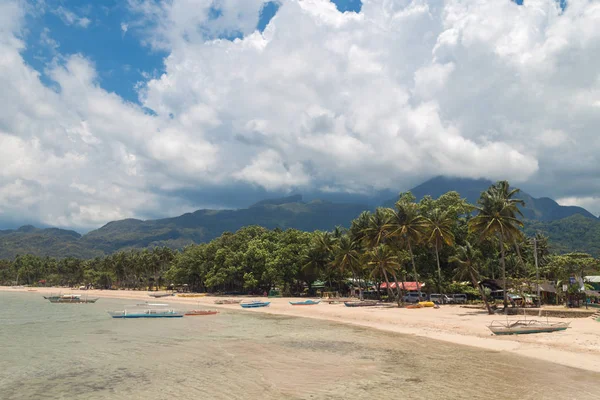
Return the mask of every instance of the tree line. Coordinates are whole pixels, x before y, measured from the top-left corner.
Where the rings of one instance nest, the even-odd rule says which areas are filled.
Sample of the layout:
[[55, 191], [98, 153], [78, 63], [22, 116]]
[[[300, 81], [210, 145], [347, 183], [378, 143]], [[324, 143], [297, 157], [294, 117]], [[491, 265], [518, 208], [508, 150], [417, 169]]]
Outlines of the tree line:
[[[151, 289], [170, 285], [187, 287], [197, 292], [261, 293], [277, 287], [285, 295], [313, 292], [313, 284], [319, 280], [332, 290], [345, 290], [349, 282], [360, 289], [360, 295], [373, 284], [377, 286], [384, 283], [387, 299], [401, 303], [403, 295], [402, 283], [408, 281], [424, 282], [427, 292], [449, 293], [457, 282], [468, 281], [487, 305], [486, 293], [478, 282], [485, 278], [500, 279], [506, 288], [509, 281], [535, 281], [537, 272], [541, 279], [568, 282], [571, 276], [580, 276], [598, 268], [598, 261], [586, 253], [553, 254], [547, 237], [536, 233], [536, 254], [531, 240], [524, 235], [518, 188], [512, 190], [507, 181], [499, 181], [483, 193], [475, 205], [469, 204], [455, 192], [449, 192], [436, 199], [426, 197], [417, 202], [411, 193], [402, 193], [393, 208], [379, 208], [361, 213], [347, 228], [337, 228], [330, 232], [268, 229], [256, 226], [245, 227], [234, 233], [227, 232], [211, 242], [187, 246], [179, 252], [163, 247], [141, 250], [121, 251], [108, 256], [85, 260], [70, 257], [61, 259], [23, 255], [11, 260], [0, 260], [0, 284], [88, 285], [105, 288]], [[508, 300], [505, 290], [503, 301], [506, 307]], [[537, 254], [538, 269], [534, 266]]]

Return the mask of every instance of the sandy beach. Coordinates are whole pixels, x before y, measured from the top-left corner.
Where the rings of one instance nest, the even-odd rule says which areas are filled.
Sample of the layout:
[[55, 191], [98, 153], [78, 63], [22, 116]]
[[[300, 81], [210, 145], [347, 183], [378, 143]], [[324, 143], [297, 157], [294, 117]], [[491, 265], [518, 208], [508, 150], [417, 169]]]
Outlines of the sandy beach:
[[[180, 308], [228, 309], [243, 312], [264, 313], [316, 319], [348, 324], [391, 332], [411, 335], [490, 350], [515, 354], [571, 367], [594, 371], [600, 371], [600, 323], [591, 318], [564, 318], [560, 320], [571, 322], [571, 326], [567, 331], [544, 334], [509, 336], [493, 336], [486, 326], [493, 320], [504, 319], [503, 315], [490, 316], [483, 310], [465, 308], [455, 305], [447, 305], [437, 309], [430, 308], [414, 309], [369, 307], [363, 308], [349, 308], [341, 304], [321, 304], [314, 306], [290, 306], [289, 301], [299, 299], [281, 298], [270, 298], [270, 307], [244, 310], [238, 305], [214, 305], [216, 298], [211, 296], [192, 298], [174, 296], [160, 299], [156, 302], [182, 305]], [[34, 295], [41, 295], [60, 292], [84, 294], [91, 297], [130, 299], [138, 301], [156, 301], [145, 291], [110, 291], [92, 290], [84, 291], [55, 288], [36, 288], [36, 291], [6, 287], [0, 287], [1, 291], [24, 292]], [[243, 297], [248, 301], [266, 298]]]

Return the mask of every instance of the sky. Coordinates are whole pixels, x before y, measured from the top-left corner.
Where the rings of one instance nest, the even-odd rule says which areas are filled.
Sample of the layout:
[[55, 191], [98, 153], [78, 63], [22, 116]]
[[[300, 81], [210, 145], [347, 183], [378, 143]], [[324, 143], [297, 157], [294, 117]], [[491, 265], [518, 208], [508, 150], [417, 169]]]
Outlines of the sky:
[[547, 196], [600, 214], [600, 135], [600, 2], [589, 0], [274, 0], [108, 0], [89, 2], [70, 0], [0, 0], [0, 229], [28, 223], [87, 231], [115, 219], [167, 217], [202, 208], [244, 207], [260, 199], [294, 193], [306, 193], [314, 197], [363, 199], [406, 190], [436, 175], [507, 180], [535, 196]]

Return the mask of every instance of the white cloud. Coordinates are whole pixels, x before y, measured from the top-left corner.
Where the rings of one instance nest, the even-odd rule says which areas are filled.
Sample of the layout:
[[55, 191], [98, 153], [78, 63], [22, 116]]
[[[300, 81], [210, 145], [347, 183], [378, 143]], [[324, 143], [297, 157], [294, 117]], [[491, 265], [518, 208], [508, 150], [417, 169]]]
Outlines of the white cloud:
[[122, 23], [120, 24], [121, 30], [123, 33], [123, 35], [127, 33], [129, 27], [127, 23]]
[[[137, 34], [144, 43], [167, 52], [164, 75], [150, 75], [139, 85], [141, 104], [157, 113], [153, 115], [99, 87], [95, 66], [83, 55], [66, 56], [64, 64], [49, 64], [48, 73], [60, 89], [55, 91], [42, 85], [38, 74], [23, 62], [19, 2], [0, 4], [0, 66], [0, 154], [4, 167], [0, 172], [0, 212], [36, 214], [44, 223], [91, 228], [112, 219], [190, 209], [197, 205], [169, 194], [174, 190], [247, 183], [271, 190], [315, 188], [360, 193], [383, 188], [406, 189], [423, 179], [440, 174], [501, 179], [544, 186], [537, 193], [559, 197], [600, 198], [600, 187], [593, 178], [598, 173], [600, 141], [597, 137], [600, 80], [597, 67], [600, 63], [600, 14], [594, 2], [572, 1], [562, 15], [554, 0], [530, 0], [520, 7], [510, 1], [365, 0], [361, 13], [339, 13], [328, 0], [286, 0], [263, 34], [254, 31], [264, 0], [172, 1], [128, 0], [138, 19], [127, 22], [125, 31]], [[212, 39], [237, 32], [245, 36], [235, 41]], [[27, 199], [21, 204], [8, 197], [12, 192]]]
[[74, 26], [83, 28], [87, 28], [91, 22], [90, 18], [79, 16], [72, 11], [67, 9], [62, 6], [60, 6], [55, 9], [52, 12], [58, 16], [62, 20], [65, 25]]

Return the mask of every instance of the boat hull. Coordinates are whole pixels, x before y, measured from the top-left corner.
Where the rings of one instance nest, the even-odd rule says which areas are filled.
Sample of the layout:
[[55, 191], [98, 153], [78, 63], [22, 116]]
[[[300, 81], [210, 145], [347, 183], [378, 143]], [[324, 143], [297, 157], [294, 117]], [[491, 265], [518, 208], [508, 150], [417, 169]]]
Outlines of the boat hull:
[[569, 328], [569, 323], [562, 322], [550, 323], [546, 323], [533, 320], [529, 321], [505, 322], [494, 321], [487, 327], [496, 335], [514, 335], [525, 334], [546, 333], [563, 331]]
[[192, 310], [185, 313], [185, 316], [197, 316], [210, 315], [214, 315], [218, 313], [218, 311], [198, 310]]
[[48, 299], [51, 303], [55, 303], [68, 304], [66, 303], [77, 304], [94, 303], [99, 299], [97, 298], [95, 299]]
[[180, 318], [184, 316], [184, 313], [180, 312], [158, 313], [133, 313], [113, 312], [109, 312], [109, 314], [112, 318], [123, 319], [151, 318]]
[[497, 329], [489, 328], [495, 335], [512, 335], [525, 334], [544, 333], [548, 333], [552, 332], [563, 331], [569, 327], [561, 327], [559, 328], [547, 328], [527, 329], [529, 330], [521, 329]]
[[255, 303], [242, 303], [239, 305], [243, 308], [257, 308], [266, 307], [270, 305], [270, 302], [259, 302]]
[[298, 302], [294, 302], [290, 301], [289, 303], [294, 306], [302, 306], [317, 305], [321, 302], [320, 301], [316, 301], [308, 300], [306, 301]]
[[240, 304], [241, 302], [241, 300], [236, 300], [230, 299], [228, 300], [215, 300], [214, 303], [219, 305], [223, 305]]
[[376, 306], [379, 304], [376, 302], [344, 302], [344, 305], [347, 307], [365, 307]]

